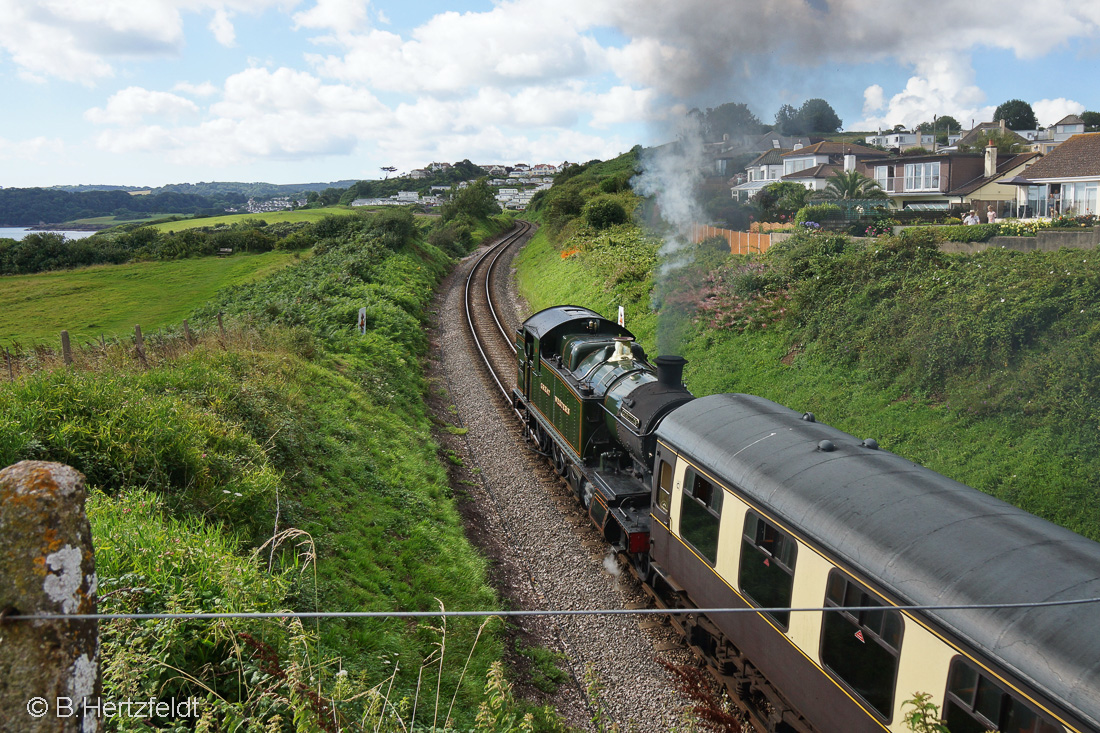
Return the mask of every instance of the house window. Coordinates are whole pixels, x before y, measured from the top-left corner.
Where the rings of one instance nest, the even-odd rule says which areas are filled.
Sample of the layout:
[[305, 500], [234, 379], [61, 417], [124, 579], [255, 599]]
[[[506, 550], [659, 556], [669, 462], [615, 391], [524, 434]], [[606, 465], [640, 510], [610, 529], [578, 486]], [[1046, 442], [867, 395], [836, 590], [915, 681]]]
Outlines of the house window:
[[[794, 540], [755, 512], [749, 510], [745, 521], [739, 575], [739, 588], [751, 597], [758, 606], [766, 608], [790, 608], [797, 546]], [[779, 611], [767, 614], [785, 629], [789, 623], [789, 611]]]
[[1006, 693], [1002, 687], [980, 672], [966, 660], [957, 656], [951, 667], [944, 710], [945, 717], [949, 730], [953, 733], [985, 733], [990, 730], [1017, 733], [1060, 733], [1062, 728], [1042, 717], [1018, 698]]
[[814, 161], [811, 157], [804, 159], [797, 159], [784, 161], [784, 175], [808, 169], [814, 165]]
[[913, 163], [905, 164], [906, 191], [929, 190], [939, 190], [940, 184], [940, 163], [935, 161], [930, 163]]
[[670, 509], [671, 499], [671, 492], [673, 480], [673, 471], [672, 464], [663, 460], [659, 469], [658, 492], [658, 505], [664, 512], [668, 513]]
[[821, 661], [849, 688], [866, 702], [887, 721], [891, 716], [903, 627], [901, 613], [884, 608], [880, 600], [839, 570], [834, 569], [829, 576], [825, 607], [874, 607], [870, 610], [856, 611], [826, 611], [823, 620], [821, 647]]
[[685, 477], [685, 486], [683, 498], [681, 502], [680, 531], [682, 538], [698, 551], [701, 556], [713, 566], [716, 562], [723, 494], [723, 490], [701, 476], [693, 469], [689, 469]]
[[874, 176], [876, 184], [884, 191], [888, 190], [888, 185], [889, 175], [887, 166], [876, 166]]

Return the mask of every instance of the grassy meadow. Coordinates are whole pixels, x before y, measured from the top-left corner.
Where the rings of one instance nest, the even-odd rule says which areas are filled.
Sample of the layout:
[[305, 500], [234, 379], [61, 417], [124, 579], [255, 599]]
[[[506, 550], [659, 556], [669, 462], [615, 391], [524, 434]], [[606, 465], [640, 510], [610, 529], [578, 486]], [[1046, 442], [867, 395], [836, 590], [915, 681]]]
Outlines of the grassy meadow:
[[130, 332], [137, 323], [147, 332], [166, 325], [177, 325], [194, 309], [212, 298], [222, 288], [261, 278], [295, 261], [295, 254], [287, 252], [269, 252], [261, 254], [239, 254], [226, 258], [205, 258], [95, 266], [81, 269], [0, 277], [0, 345], [15, 342], [25, 345], [39, 343], [58, 344], [60, 330], [68, 330], [74, 343]]
[[[33, 368], [34, 352], [21, 352], [28, 365], [14, 382], [0, 381], [0, 466], [27, 459], [65, 462], [85, 474], [90, 490], [88, 508], [96, 550], [101, 612], [250, 611], [375, 611], [490, 610], [499, 606], [482, 556], [467, 542], [423, 398], [429, 389], [420, 366], [432, 293], [453, 258], [426, 242], [409, 212], [330, 220], [307, 258], [284, 253], [184, 260], [34, 276], [38, 280], [95, 275], [106, 279], [72, 298], [101, 298], [115, 282], [127, 293], [139, 279], [151, 300], [181, 300], [164, 289], [168, 280], [194, 281], [202, 265], [224, 269], [251, 262], [251, 267], [208, 284], [218, 292], [206, 303], [191, 294], [178, 316], [188, 316], [199, 338], [193, 345], [168, 332], [147, 343], [147, 363], [137, 362], [126, 342], [89, 347], [72, 368]], [[536, 730], [558, 730], [553, 713], [513, 701], [500, 667], [504, 640], [499, 619], [376, 619], [102, 622], [105, 697], [139, 699], [195, 696], [203, 701], [198, 730], [346, 730], [409, 731], [437, 723], [449, 729], [496, 731], [530, 713]], [[179, 730], [178, 720], [144, 720], [142, 730]], [[354, 314], [368, 308], [368, 334], [357, 334]], [[227, 313], [225, 338], [213, 324], [218, 311]], [[479, 227], [495, 232], [508, 224], [504, 218]]]
[[172, 232], [201, 227], [229, 226], [251, 220], [263, 220], [269, 224], [284, 223], [311, 223], [316, 222], [328, 216], [354, 215], [358, 211], [350, 207], [337, 205], [318, 209], [305, 209], [258, 213], [227, 214], [220, 216], [182, 219], [177, 221], [163, 222], [151, 226], [162, 232]]

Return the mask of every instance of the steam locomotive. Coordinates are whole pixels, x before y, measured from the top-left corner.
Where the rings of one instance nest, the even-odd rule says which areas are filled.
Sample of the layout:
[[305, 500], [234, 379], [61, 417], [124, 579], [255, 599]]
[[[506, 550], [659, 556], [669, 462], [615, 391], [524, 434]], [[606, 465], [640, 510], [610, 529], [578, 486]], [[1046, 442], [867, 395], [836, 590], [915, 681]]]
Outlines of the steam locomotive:
[[729, 393], [696, 398], [682, 385], [683, 358], [648, 358], [629, 330], [585, 308], [559, 305], [534, 314], [516, 332], [518, 383], [512, 397], [530, 438], [565, 480], [605, 538], [667, 602], [687, 608], [761, 609], [754, 613], [689, 614], [683, 622], [691, 643], [708, 657], [766, 730], [812, 732], [905, 731], [906, 702], [923, 692], [939, 707], [951, 733], [1100, 731], [1100, 603], [1056, 604], [1100, 597], [1100, 545], [880, 448], [873, 439], [861, 440], [761, 397]]

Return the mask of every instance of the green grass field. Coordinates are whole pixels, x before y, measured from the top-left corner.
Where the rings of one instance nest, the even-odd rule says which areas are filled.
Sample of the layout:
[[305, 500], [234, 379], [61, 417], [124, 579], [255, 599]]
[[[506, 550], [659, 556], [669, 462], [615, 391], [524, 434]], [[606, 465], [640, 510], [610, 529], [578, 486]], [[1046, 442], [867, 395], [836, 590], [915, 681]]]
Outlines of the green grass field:
[[294, 261], [294, 253], [270, 252], [256, 255], [238, 255], [223, 259], [211, 257], [173, 261], [107, 265], [30, 275], [0, 277], [0, 344], [59, 343], [59, 331], [68, 330], [74, 343], [82, 343], [100, 336], [128, 332], [137, 324], [148, 330], [179, 322], [196, 307], [213, 297], [218, 289], [260, 278]]
[[229, 225], [247, 220], [262, 220], [270, 224], [282, 222], [315, 222], [327, 216], [338, 215], [352, 215], [360, 212], [365, 209], [354, 209], [344, 206], [331, 206], [321, 209], [305, 209], [289, 211], [269, 212], [258, 214], [229, 214], [222, 216], [183, 220], [163, 223], [154, 225], [156, 229], [167, 232], [172, 232], [201, 227], [212, 227], [220, 225]]

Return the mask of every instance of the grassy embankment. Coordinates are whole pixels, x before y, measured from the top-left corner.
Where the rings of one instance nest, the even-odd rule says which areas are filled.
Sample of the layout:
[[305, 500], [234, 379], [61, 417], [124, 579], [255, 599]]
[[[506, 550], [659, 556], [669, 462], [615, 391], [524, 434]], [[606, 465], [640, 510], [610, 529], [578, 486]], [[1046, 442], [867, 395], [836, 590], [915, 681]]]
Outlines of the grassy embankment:
[[243, 254], [228, 258], [199, 258], [165, 262], [147, 262], [95, 266], [79, 269], [0, 277], [0, 344], [10, 345], [11, 341], [26, 345], [37, 343], [58, 344], [59, 332], [67, 329], [74, 343], [127, 332], [136, 324], [148, 331], [171, 325], [177, 326], [191, 311], [213, 297], [219, 289], [261, 278], [295, 261], [297, 255], [287, 252], [270, 252], [261, 254]]
[[[1100, 541], [1100, 510], [1094, 478], [1100, 473], [1100, 258], [1092, 251], [1023, 254], [998, 250], [972, 255], [942, 255], [926, 234], [880, 238], [863, 247], [839, 238], [808, 234], [753, 258], [729, 257], [720, 245], [689, 246], [683, 252], [689, 264], [657, 282], [658, 243], [630, 224], [595, 231], [578, 215], [544, 227], [518, 260], [521, 291], [534, 309], [565, 302], [588, 306], [613, 318], [618, 304], [627, 307], [627, 321], [650, 353], [677, 351], [689, 360], [684, 379], [694, 393], [745, 392], [765, 396], [859, 436], [873, 437], [888, 449]], [[604, 195], [599, 186], [633, 161], [626, 156], [572, 178], [567, 185], [586, 197]], [[534, 214], [552, 223], [556, 184]]]
[[[373, 610], [492, 609], [497, 600], [485, 580], [484, 560], [467, 544], [431, 434], [418, 359], [425, 351], [424, 322], [433, 287], [448, 267], [449, 257], [423, 242], [409, 220], [389, 219], [381, 224], [358, 218], [316, 247], [313, 256], [250, 284], [230, 288], [191, 316], [209, 329], [213, 312], [225, 310], [235, 325], [224, 342], [211, 330], [192, 348], [170, 338], [149, 353], [150, 368], [140, 368], [121, 344], [82, 362], [98, 367], [39, 372], [0, 387], [0, 466], [28, 458], [66, 462], [85, 473], [93, 490], [89, 503], [104, 612], [271, 610]], [[490, 666], [502, 653], [496, 623], [453, 619], [444, 624], [393, 619], [307, 621], [236, 621], [107, 622], [101, 625], [106, 694], [113, 699], [196, 695], [204, 701], [205, 724], [220, 730], [305, 730], [366, 729], [403, 730], [411, 719], [442, 724], [456, 695], [453, 721], [471, 728]], [[355, 316], [360, 306], [368, 308], [369, 332], [363, 337], [354, 332]], [[517, 709], [506, 703], [481, 728], [494, 729]], [[503, 699], [499, 682], [488, 697]]]

